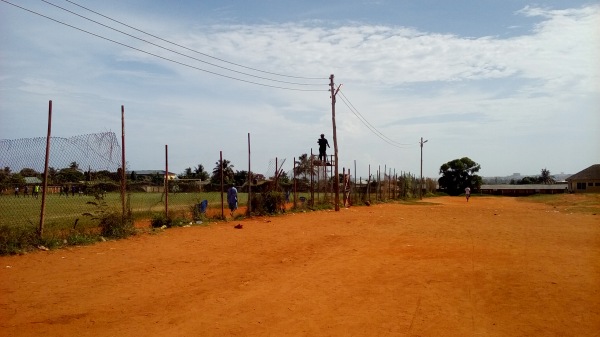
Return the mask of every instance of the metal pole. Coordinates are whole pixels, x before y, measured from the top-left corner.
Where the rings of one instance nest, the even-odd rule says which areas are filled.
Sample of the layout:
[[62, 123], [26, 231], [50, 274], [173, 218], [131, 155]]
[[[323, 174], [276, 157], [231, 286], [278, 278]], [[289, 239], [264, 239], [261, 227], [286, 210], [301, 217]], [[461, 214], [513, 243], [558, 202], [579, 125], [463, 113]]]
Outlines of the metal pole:
[[313, 163], [314, 161], [312, 148], [311, 147], [310, 164], [310, 171], [311, 177], [310, 184], [311, 202], [311, 206], [314, 205], [314, 168]]
[[370, 188], [371, 171], [370, 164], [369, 164], [368, 168], [368, 172], [367, 189], [367, 198], [370, 204], [371, 201]]
[[[389, 198], [389, 194], [386, 196], [388, 189], [387, 187], [386, 189], [386, 178], [387, 168], [387, 164], [384, 165], [383, 178], [383, 183], [382, 198], [383, 200], [387, 200]], [[389, 183], [389, 180], [388, 181]]]
[[343, 203], [343, 207], [346, 207], [346, 198], [345, 189], [346, 183], [345, 185], [346, 179], [346, 174], [345, 167], [342, 168], [343, 186], [342, 197]]
[[251, 213], [251, 186], [252, 182], [251, 167], [251, 150], [250, 133], [248, 133], [248, 193], [247, 210], [247, 214], [250, 215]]
[[356, 164], [356, 160], [354, 160], [354, 169], [355, 175], [354, 184], [354, 188], [352, 190], [352, 195], [354, 202], [357, 202], [357, 199], [355, 194], [356, 192], [356, 187], [357, 187], [356, 183], [357, 175]]
[[225, 219], [224, 212], [224, 198], [223, 194], [224, 184], [224, 169], [223, 160], [222, 151], [220, 151], [220, 161], [221, 181], [221, 218], [224, 219]]
[[423, 162], [423, 144], [427, 142], [428, 140], [423, 141], [423, 137], [421, 137], [420, 144], [421, 151], [420, 170], [420, 177], [419, 192], [419, 196], [421, 200], [422, 198], [422, 188], [423, 178], [422, 174]]
[[42, 199], [40, 215], [40, 221], [38, 231], [38, 235], [41, 240], [42, 237], [45, 218], [45, 211], [46, 199], [48, 183], [48, 172], [50, 149], [51, 133], [52, 111], [52, 102], [50, 99], [49, 103], [48, 122], [47, 138], [45, 158], [44, 175], [42, 195]]
[[122, 152], [121, 150], [122, 158], [122, 165], [121, 186], [121, 193], [122, 215], [122, 224], [125, 224], [126, 210], [125, 194], [126, 192], [126, 173], [125, 144], [125, 133], [124, 110], [124, 105], [121, 106], [122, 138]]
[[294, 159], [294, 163], [293, 172], [294, 190], [293, 203], [293, 207], [296, 208], [297, 206], [297, 186], [296, 163], [295, 156]]
[[168, 194], [169, 196], [168, 187], [168, 145], [165, 145], [165, 172], [164, 179], [165, 203], [165, 216], [168, 222], [169, 215], [168, 210]]

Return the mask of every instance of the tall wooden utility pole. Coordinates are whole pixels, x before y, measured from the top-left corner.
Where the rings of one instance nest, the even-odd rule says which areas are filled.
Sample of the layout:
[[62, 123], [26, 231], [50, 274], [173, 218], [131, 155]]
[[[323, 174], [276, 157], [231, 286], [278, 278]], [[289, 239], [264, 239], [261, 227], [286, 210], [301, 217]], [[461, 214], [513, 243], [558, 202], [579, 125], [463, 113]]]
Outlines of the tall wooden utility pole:
[[121, 178], [120, 176], [121, 184], [121, 197], [122, 213], [121, 217], [123, 226], [125, 224], [126, 216], [126, 170], [125, 143], [125, 128], [124, 109], [124, 105], [122, 105], [121, 108], [122, 146], [121, 157]]
[[339, 86], [336, 91], [334, 84], [334, 76], [332, 73], [330, 77], [331, 103], [332, 101], [332, 119], [333, 135], [334, 147], [335, 169], [334, 189], [335, 195], [335, 211], [339, 211], [339, 186], [338, 155], [337, 136], [336, 129], [335, 110], [336, 96], [339, 90]]
[[422, 200], [422, 191], [423, 177], [422, 173], [423, 161], [423, 144], [427, 142], [428, 140], [423, 141], [423, 137], [422, 136], [420, 142], [421, 154], [420, 173], [419, 193], [420, 200], [421, 198]]

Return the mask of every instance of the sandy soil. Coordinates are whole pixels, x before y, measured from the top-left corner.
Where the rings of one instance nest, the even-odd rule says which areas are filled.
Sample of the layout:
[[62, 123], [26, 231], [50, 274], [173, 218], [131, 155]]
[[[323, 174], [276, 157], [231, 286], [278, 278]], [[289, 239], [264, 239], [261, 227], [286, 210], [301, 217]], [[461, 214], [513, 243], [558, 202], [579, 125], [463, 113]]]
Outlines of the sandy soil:
[[[417, 205], [395, 204], [354, 207], [347, 209], [215, 223], [208, 226], [170, 229], [155, 235], [142, 235], [126, 240], [105, 242], [89, 246], [0, 258], [0, 336], [452, 336], [600, 336], [600, 215], [571, 213], [563, 209], [512, 198], [477, 197], [467, 203], [463, 198], [444, 197], [424, 200]], [[243, 229], [233, 229], [239, 222]]]

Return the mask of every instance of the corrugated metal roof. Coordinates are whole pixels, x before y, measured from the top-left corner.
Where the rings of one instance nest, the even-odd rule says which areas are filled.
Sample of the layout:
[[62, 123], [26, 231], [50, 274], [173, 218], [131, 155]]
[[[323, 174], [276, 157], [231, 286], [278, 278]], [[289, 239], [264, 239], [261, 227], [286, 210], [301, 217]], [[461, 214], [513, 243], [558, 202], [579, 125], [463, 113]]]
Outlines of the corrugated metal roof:
[[42, 182], [43, 181], [36, 177], [24, 177], [25, 183], [28, 184], [41, 184]]
[[[132, 170], [138, 175], [153, 175], [157, 174], [160, 175], [164, 175], [166, 171], [162, 170], [138, 170], [140, 171]], [[126, 171], [126, 174], [130, 175], [132, 171]], [[175, 173], [169, 172], [169, 175], [176, 175]]]
[[595, 180], [600, 179], [600, 164], [595, 164], [571, 176], [566, 179], [567, 181], [574, 180]]
[[502, 185], [483, 185], [479, 188], [482, 190], [563, 190], [568, 187], [568, 184], [532, 184], [514, 185], [504, 184]]

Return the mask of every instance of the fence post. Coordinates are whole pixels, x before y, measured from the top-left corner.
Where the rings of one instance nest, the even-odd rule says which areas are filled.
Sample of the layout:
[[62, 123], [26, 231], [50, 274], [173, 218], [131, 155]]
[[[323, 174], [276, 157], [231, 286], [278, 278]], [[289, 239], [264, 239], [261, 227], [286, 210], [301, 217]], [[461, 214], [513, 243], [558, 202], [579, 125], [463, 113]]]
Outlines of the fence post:
[[220, 160], [221, 182], [220, 180], [221, 186], [221, 217], [224, 221], [225, 218], [224, 211], [224, 199], [223, 195], [224, 183], [224, 171], [223, 158], [222, 151], [220, 151]]
[[40, 239], [42, 238], [45, 218], [45, 208], [47, 191], [48, 183], [48, 171], [50, 148], [51, 133], [52, 111], [52, 102], [50, 99], [49, 103], [48, 122], [48, 127], [46, 145], [45, 161], [43, 186], [42, 195], [42, 200], [40, 214], [40, 221], [38, 231], [38, 235]]
[[125, 194], [126, 192], [126, 173], [125, 144], [125, 135], [124, 108], [124, 104], [121, 106], [121, 110], [122, 144], [122, 164], [121, 185], [121, 193], [122, 215], [121, 217], [123, 226], [125, 224], [126, 210]]
[[168, 204], [169, 206], [168, 199], [168, 193], [169, 195], [168, 186], [168, 172], [169, 174], [168, 167], [168, 145], [165, 145], [165, 174], [164, 178], [165, 202], [165, 218], [168, 220], [169, 215], [168, 210]]
[[251, 150], [250, 133], [248, 133], [248, 191], [247, 210], [247, 214], [250, 215], [251, 213], [251, 187], [253, 179], [252, 180], [251, 167]]
[[311, 184], [310, 188], [311, 198], [311, 203], [310, 201], [311, 206], [314, 205], [314, 168], [313, 164], [314, 164], [313, 152], [311, 147], [310, 164], [311, 181], [310, 179]]
[[293, 175], [294, 188], [293, 207], [296, 208], [297, 206], [297, 188], [296, 163], [295, 157], [294, 156]]

